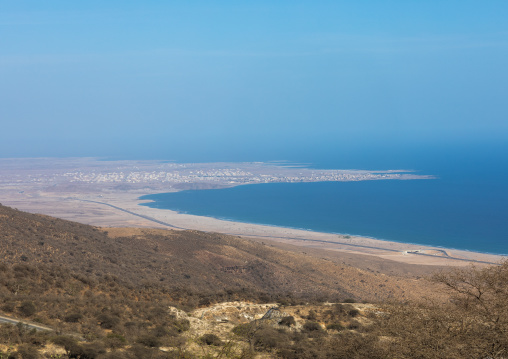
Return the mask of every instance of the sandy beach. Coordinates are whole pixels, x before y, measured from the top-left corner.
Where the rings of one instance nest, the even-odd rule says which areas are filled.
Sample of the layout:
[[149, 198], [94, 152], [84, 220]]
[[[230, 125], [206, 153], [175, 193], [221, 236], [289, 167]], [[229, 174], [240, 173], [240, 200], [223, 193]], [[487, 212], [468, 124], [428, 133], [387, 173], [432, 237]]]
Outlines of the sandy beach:
[[367, 171], [361, 170], [319, 170], [303, 167], [260, 162], [240, 163], [176, 163], [160, 161], [105, 161], [93, 158], [29, 158], [25, 159], [0, 159], [0, 203], [27, 212], [43, 214], [100, 227], [135, 227], [209, 231], [239, 236], [258, 241], [269, 241], [277, 245], [295, 246], [303, 250], [325, 250], [328, 254], [338, 253], [361, 254], [411, 264], [463, 266], [472, 263], [497, 263], [503, 260], [502, 256], [451, 249], [440, 248], [361, 237], [324, 233], [288, 228], [227, 221], [141, 206], [140, 196], [191, 189], [223, 188], [247, 184], [264, 183], [332, 181], [396, 180], [431, 179], [431, 175], [418, 175], [406, 170]]
[[267, 241], [296, 246], [306, 249], [318, 249], [335, 252], [367, 255], [403, 263], [443, 266], [462, 266], [471, 264], [498, 263], [505, 257], [497, 255], [395, 242], [370, 238], [315, 232], [290, 228], [235, 222], [206, 217], [178, 213], [174, 211], [157, 209], [139, 205], [144, 202], [138, 199], [147, 192], [143, 191], [126, 191], [99, 195], [95, 194], [85, 195], [81, 193], [67, 193], [63, 196], [49, 193], [12, 193], [3, 195], [2, 204], [32, 213], [39, 213], [100, 227], [132, 227], [210, 231], [239, 236], [259, 241]]

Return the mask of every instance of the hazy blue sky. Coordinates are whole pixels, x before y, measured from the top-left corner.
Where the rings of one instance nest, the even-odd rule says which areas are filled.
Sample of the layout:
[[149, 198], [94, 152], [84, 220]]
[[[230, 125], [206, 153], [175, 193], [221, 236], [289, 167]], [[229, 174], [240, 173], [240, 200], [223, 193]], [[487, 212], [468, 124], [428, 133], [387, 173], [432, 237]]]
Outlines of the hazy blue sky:
[[239, 158], [277, 159], [292, 151], [308, 151], [320, 147], [327, 149], [346, 144], [393, 143], [403, 148], [404, 144], [456, 142], [491, 142], [508, 140], [508, 1], [408, 1], [94, 1], [46, 1], [0, 0], [0, 157], [42, 156], [103, 156], [204, 160]]

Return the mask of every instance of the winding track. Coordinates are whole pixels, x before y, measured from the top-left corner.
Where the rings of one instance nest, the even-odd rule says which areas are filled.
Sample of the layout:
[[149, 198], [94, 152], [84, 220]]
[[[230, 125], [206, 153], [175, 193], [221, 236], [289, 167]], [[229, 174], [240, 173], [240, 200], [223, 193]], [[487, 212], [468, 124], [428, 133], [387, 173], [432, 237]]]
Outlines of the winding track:
[[74, 198], [74, 199], [85, 202], [89, 202], [108, 206], [113, 208], [130, 214], [150, 221], [170, 227], [176, 229], [187, 230], [187, 228], [180, 227], [172, 225], [168, 223], [155, 219], [155, 218], [139, 214], [122, 208], [108, 203], [90, 200], [89, 200]]
[[[349, 243], [334, 241], [320, 240], [307, 238], [289, 237], [268, 236], [252, 235], [222, 232], [225, 234], [244, 237], [262, 238], [273, 239], [273, 238], [280, 239], [289, 239], [302, 241], [323, 243], [348, 246], [358, 248], [362, 248], [379, 250], [399, 253], [402, 251], [393, 249]], [[155, 218], [139, 214], [122, 208], [105, 202], [73, 198], [80, 201], [89, 202], [104, 205], [130, 214], [174, 229], [189, 230], [189, 228], [179, 227], [166, 222], [155, 219]], [[461, 258], [449, 256], [449, 255], [446, 251], [439, 249], [434, 250], [444, 253], [444, 256], [439, 256], [432, 254], [417, 252], [413, 252], [410, 254], [438, 258], [444, 258], [453, 260], [477, 263], [499, 265], [499, 263], [479, 260]]]
[[17, 325], [20, 323], [25, 326], [29, 329], [34, 329], [40, 331], [54, 331], [51, 328], [36, 324], [17, 319], [7, 317], [3, 316], [0, 316], [0, 323], [7, 323]]

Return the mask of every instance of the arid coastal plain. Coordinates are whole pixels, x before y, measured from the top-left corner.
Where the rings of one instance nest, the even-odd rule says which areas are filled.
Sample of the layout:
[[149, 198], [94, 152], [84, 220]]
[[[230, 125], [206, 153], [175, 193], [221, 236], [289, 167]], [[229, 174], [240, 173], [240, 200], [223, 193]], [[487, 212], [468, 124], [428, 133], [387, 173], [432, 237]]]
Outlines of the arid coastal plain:
[[136, 227], [201, 230], [231, 234], [260, 241], [269, 242], [279, 246], [295, 246], [307, 251], [322, 251], [328, 255], [335, 253], [361, 254], [405, 263], [439, 265], [466, 265], [472, 262], [481, 263], [498, 263], [502, 256], [457, 250], [453, 250], [350, 236], [227, 221], [140, 206], [139, 197], [143, 195], [192, 189], [206, 189], [223, 188], [247, 184], [289, 182], [392, 180], [432, 180], [433, 176], [418, 174], [405, 170], [366, 171], [362, 170], [324, 170], [307, 168], [304, 164], [272, 163], [180, 163], [161, 161], [144, 161], [104, 160], [92, 158], [36, 158], [32, 159], [0, 159], [0, 202], [5, 205], [33, 213], [39, 213], [102, 227]]

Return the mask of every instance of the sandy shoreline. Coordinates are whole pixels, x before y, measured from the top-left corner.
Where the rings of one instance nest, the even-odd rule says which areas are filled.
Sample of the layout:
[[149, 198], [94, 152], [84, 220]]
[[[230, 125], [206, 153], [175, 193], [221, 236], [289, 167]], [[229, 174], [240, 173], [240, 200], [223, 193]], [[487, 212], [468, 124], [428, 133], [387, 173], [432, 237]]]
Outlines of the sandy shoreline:
[[499, 263], [504, 257], [497, 255], [388, 241], [364, 237], [348, 236], [288, 228], [228, 221], [212, 218], [178, 213], [174, 211], [151, 208], [139, 204], [148, 202], [138, 199], [143, 195], [154, 192], [138, 190], [112, 193], [82, 195], [84, 193], [67, 193], [63, 196], [49, 193], [10, 193], [2, 195], [2, 204], [32, 213], [39, 213], [101, 227], [137, 227], [174, 229], [174, 228], [215, 232], [239, 236], [259, 241], [271, 241], [305, 248], [375, 256], [381, 258], [409, 264], [463, 266], [475, 262]]
[[478, 262], [497, 263], [502, 260], [503, 256], [381, 240], [370, 238], [315, 232], [297, 229], [235, 222], [174, 212], [140, 205], [140, 196], [189, 189], [203, 189], [231, 187], [240, 185], [261, 183], [386, 180], [397, 180], [432, 179], [433, 175], [419, 175], [403, 170], [370, 171], [360, 170], [323, 170], [257, 162], [243, 163], [174, 163], [163, 161], [103, 161], [93, 158], [31, 158], [25, 159], [0, 159], [0, 200], [2, 204], [32, 213], [38, 213], [101, 227], [116, 227], [175, 228], [216, 232], [240, 236], [258, 241], [266, 241], [304, 251], [327, 251], [325, 255], [334, 254], [358, 254], [410, 264], [465, 266], [473, 261]]

